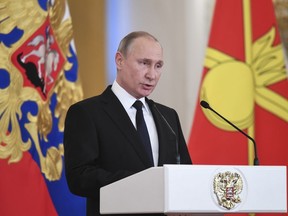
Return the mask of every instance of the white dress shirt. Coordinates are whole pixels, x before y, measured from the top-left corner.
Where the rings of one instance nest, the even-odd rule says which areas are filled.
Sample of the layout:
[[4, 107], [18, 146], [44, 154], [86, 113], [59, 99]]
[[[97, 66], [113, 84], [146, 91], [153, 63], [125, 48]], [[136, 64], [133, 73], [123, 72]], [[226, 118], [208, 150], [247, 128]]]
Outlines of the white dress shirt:
[[[158, 136], [155, 123], [153, 117], [153, 116], [149, 107], [145, 100], [144, 96], [143, 98], [139, 99], [143, 104], [143, 114], [147, 127], [150, 139], [151, 147], [153, 156], [154, 166], [157, 166], [158, 162], [159, 152], [159, 147]], [[116, 79], [113, 83], [112, 88], [111, 88], [113, 92], [117, 97], [126, 111], [132, 122], [135, 128], [136, 128], [136, 110], [133, 106], [134, 102], [138, 99], [135, 98], [131, 95], [116, 82]]]

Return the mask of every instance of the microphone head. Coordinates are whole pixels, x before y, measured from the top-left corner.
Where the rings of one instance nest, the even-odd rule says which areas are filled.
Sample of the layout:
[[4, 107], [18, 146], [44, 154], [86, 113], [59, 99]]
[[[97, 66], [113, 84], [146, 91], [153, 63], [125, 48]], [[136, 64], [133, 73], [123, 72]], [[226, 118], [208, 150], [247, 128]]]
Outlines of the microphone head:
[[208, 103], [206, 101], [202, 100], [200, 103], [201, 106], [207, 109], [208, 108], [209, 110], [210, 107]]

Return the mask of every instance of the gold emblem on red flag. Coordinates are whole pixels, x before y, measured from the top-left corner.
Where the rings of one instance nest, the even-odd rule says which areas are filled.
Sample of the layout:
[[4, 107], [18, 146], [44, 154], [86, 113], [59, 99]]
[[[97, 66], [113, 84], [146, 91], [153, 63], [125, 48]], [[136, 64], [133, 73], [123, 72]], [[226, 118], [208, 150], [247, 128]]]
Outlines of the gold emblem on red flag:
[[216, 174], [214, 178], [213, 185], [214, 194], [216, 195], [218, 202], [219, 205], [229, 210], [235, 208], [237, 203], [241, 203], [240, 193], [242, 192], [243, 188], [243, 181], [241, 176], [237, 172], [233, 172], [227, 171], [225, 172]]
[[[276, 43], [277, 30], [276, 26], [273, 26], [256, 39], [252, 39], [252, 26], [250, 1], [243, 0], [243, 29], [245, 60], [240, 60], [235, 58], [228, 53], [212, 47], [208, 47], [205, 59], [205, 66], [207, 73], [203, 80], [200, 92], [200, 100], [207, 100], [217, 110], [235, 124], [242, 130], [248, 130], [248, 134], [254, 138], [254, 110], [255, 104], [260, 107], [273, 114], [284, 121], [288, 123], [288, 102], [287, 98], [270, 88], [269, 87], [288, 78], [285, 67], [285, 62], [281, 43]], [[234, 131], [236, 130], [217, 116], [203, 108], [203, 113], [214, 126], [226, 131]], [[253, 144], [250, 140], [248, 148], [249, 164], [253, 164], [254, 150]]]

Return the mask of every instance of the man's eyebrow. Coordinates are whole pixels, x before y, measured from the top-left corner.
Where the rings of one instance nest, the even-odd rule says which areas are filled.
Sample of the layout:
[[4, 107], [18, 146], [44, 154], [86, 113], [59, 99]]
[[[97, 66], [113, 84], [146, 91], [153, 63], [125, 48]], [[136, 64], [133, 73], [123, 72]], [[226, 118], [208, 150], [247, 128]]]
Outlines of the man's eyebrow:
[[[153, 62], [154, 60], [153, 59], [145, 58], [141, 58], [141, 60], [148, 61], [149, 61]], [[162, 60], [159, 60], [155, 62], [159, 63], [164, 64], [164, 61]]]
[[[151, 63], [155, 61], [153, 59], [145, 58], [139, 58], [138, 61], [143, 61]], [[160, 64], [162, 67], [164, 65], [164, 61], [163, 60], [159, 60], [154, 63], [156, 64]]]

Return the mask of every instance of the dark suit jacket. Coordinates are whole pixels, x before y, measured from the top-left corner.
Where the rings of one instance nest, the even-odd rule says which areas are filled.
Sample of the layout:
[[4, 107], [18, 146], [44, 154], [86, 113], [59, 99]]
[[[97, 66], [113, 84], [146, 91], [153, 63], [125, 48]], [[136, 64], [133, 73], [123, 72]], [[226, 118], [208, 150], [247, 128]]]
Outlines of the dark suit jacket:
[[[141, 171], [150, 167], [151, 165], [139, 138], [137, 132], [124, 108], [109, 86], [100, 96], [96, 96], [82, 101], [75, 104], [70, 107], [67, 114], [65, 124], [64, 139], [65, 161], [66, 176], [69, 188], [71, 192], [77, 195], [87, 197], [87, 215], [100, 215], [99, 210], [99, 188], [108, 184]], [[169, 164], [176, 164], [176, 138], [162, 118], [156, 110], [154, 106], [150, 106], [157, 129], [159, 141], [159, 160], [158, 165]], [[176, 111], [163, 105], [157, 104], [157, 108], [167, 120], [177, 135], [182, 164], [191, 164], [191, 160], [189, 155]]]

